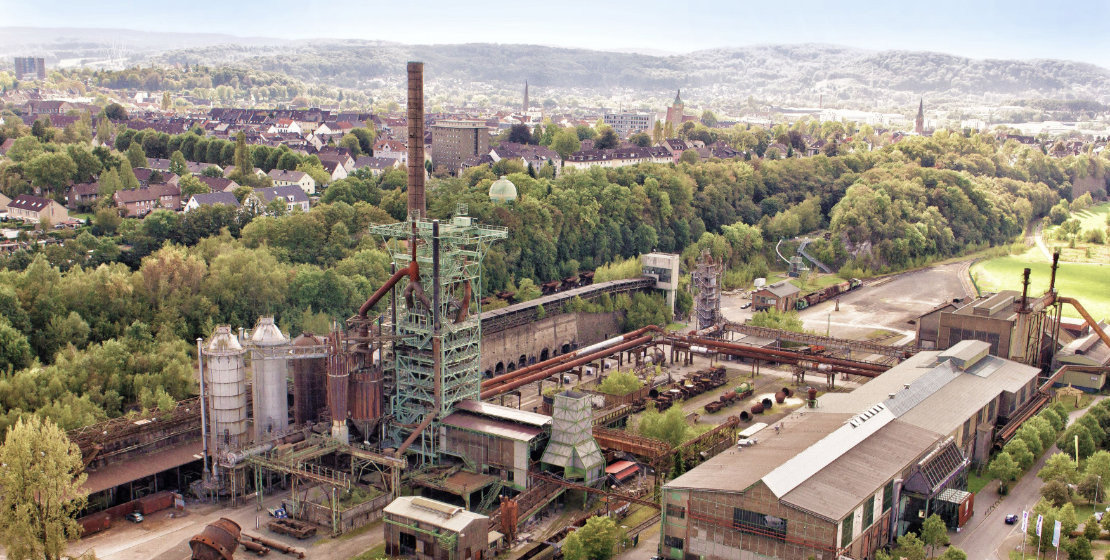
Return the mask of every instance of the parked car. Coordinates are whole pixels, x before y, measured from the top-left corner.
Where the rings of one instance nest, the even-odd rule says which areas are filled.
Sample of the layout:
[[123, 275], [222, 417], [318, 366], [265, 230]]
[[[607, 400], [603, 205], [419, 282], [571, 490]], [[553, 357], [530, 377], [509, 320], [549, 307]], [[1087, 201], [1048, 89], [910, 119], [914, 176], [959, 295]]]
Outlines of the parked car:
[[139, 523], [143, 522], [144, 518], [141, 512], [132, 512], [125, 515], [126, 519], [134, 523]]
[[741, 307], [741, 309], [748, 309], [750, 306], [751, 308], [751, 302], [745, 302]]
[[1018, 516], [1015, 514], [1009, 514], [1007, 515], [1006, 515], [1004, 520], [1006, 524], [1011, 525], [1015, 524], [1017, 522]]

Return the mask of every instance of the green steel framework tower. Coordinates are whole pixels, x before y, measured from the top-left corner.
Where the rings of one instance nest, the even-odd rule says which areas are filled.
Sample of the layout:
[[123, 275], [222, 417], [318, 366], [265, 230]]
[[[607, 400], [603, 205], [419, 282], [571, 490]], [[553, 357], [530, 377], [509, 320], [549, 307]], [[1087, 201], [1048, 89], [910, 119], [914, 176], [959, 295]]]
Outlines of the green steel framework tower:
[[[416, 242], [415, 256], [420, 271], [418, 282], [407, 277], [394, 288], [404, 297], [398, 298], [394, 328], [399, 338], [394, 346], [394, 390], [389, 402], [392, 417], [386, 429], [386, 438], [394, 445], [420, 455], [422, 462], [434, 460], [437, 454], [438, 421], [450, 413], [459, 401], [480, 398], [480, 302], [481, 268], [484, 255], [493, 242], [507, 237], [507, 229], [473, 224], [464, 205], [460, 205], [455, 218], [445, 223], [423, 219], [372, 227], [370, 231], [392, 241], [394, 263], [401, 270], [412, 261], [411, 243]], [[399, 241], [407, 241], [410, 247], [402, 248]]]

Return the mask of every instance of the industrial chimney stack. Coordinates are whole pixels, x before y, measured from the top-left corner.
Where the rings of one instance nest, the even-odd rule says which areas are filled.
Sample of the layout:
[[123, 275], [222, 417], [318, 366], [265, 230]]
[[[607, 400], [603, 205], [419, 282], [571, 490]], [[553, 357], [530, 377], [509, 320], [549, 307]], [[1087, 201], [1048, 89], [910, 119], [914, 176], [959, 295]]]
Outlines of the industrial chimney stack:
[[411, 218], [424, 218], [426, 214], [425, 192], [424, 139], [423, 62], [407, 62], [408, 84], [407, 110], [408, 132], [408, 180], [407, 184], [408, 194], [408, 213]]

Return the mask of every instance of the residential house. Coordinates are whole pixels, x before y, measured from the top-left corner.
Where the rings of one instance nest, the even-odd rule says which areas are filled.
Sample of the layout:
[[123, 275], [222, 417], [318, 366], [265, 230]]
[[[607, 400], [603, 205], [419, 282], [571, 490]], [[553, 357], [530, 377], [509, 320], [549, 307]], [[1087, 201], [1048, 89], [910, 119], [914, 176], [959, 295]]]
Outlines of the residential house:
[[307, 195], [314, 195], [316, 190], [316, 184], [314, 179], [306, 173], [298, 171], [288, 171], [275, 169], [270, 171], [269, 175], [273, 181], [273, 186], [281, 186], [294, 185], [299, 186]]
[[524, 166], [531, 165], [537, 172], [546, 164], [550, 162], [557, 172], [562, 167], [563, 161], [558, 153], [546, 147], [542, 146], [509, 142], [503, 142], [498, 146], [492, 149], [489, 153], [494, 162], [504, 159], [512, 159], [521, 160]]
[[11, 202], [11, 199], [6, 196], [2, 193], [0, 193], [0, 214], [6, 214], [8, 211], [8, 206]]
[[8, 138], [2, 143], [0, 143], [0, 156], [6, 156], [8, 152], [14, 144], [15, 140], [14, 138]]
[[[218, 165], [210, 163], [206, 163], [190, 161], [186, 161], [186, 171], [194, 175], [201, 175], [208, 167], [213, 167], [223, 173], [223, 169]], [[155, 169], [163, 173], [170, 172], [170, 160], [162, 158], [147, 158], [147, 167], [151, 169]]]
[[399, 160], [389, 158], [366, 156], [361, 156], [355, 161], [354, 170], [369, 169], [371, 174], [375, 175], [379, 175], [384, 172], [400, 165]]
[[177, 211], [180, 207], [180, 190], [176, 184], [161, 183], [138, 189], [124, 189], [116, 191], [113, 196], [117, 205], [126, 209], [128, 216], [143, 216], [156, 209], [162, 208]]
[[217, 191], [207, 193], [203, 193], [192, 195], [184, 207], [184, 212], [187, 213], [200, 207], [220, 204], [238, 208], [240, 205], [235, 195], [229, 192]]
[[[179, 178], [176, 174], [168, 172], [164, 172], [149, 168], [135, 168], [133, 171], [141, 187], [149, 187], [152, 183], [161, 184], [168, 184], [178, 186], [179, 182]], [[161, 176], [160, 180], [153, 174], [156, 172]], [[155, 176], [155, 181], [151, 181], [151, 176]]]
[[330, 179], [329, 183], [343, 179], [348, 176], [347, 170], [340, 162], [328, 160], [329, 161], [322, 161], [322, 165], [326, 172], [330, 175]]
[[67, 205], [70, 209], [83, 208], [91, 207], [99, 197], [100, 184], [97, 182], [75, 184], [68, 188], [66, 193]]
[[299, 186], [292, 185], [256, 189], [251, 196], [255, 203], [265, 208], [273, 199], [283, 199], [286, 203], [288, 213], [297, 210], [304, 212], [309, 212], [310, 202], [308, 196]]
[[[230, 177], [236, 170], [235, 165], [231, 165], [223, 169], [224, 175], [226, 177]], [[253, 171], [257, 176], [262, 177], [266, 176], [268, 174], [259, 168], [255, 167], [254, 166]]]
[[38, 223], [46, 219], [52, 226], [69, 220], [68, 212], [65, 207], [53, 200], [25, 194], [19, 196], [7, 203], [8, 217], [34, 223]]
[[208, 177], [203, 175], [195, 177], [207, 186], [211, 192], [232, 192], [241, 185], [227, 178]]
[[392, 139], [380, 139], [374, 144], [373, 151], [375, 157], [398, 160], [404, 166], [407, 162], [407, 155], [408, 157], [407, 146], [403, 142]]
[[353, 155], [349, 149], [345, 148], [331, 146], [327, 146], [319, 150], [316, 154], [318, 158], [322, 162], [327, 162], [332, 161], [340, 163], [348, 173], [354, 168], [354, 162]]
[[269, 133], [289, 133], [299, 135], [301, 135], [303, 131], [299, 123], [291, 118], [279, 118], [272, 124], [268, 130]]

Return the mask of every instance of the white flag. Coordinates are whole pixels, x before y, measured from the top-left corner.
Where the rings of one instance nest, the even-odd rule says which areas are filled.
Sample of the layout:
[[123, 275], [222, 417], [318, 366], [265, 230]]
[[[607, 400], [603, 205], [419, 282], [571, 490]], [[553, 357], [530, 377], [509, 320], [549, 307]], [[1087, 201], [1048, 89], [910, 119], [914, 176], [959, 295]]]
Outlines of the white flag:
[[1024, 510], [1022, 512], [1021, 527], [1021, 531], [1023, 534], [1027, 532], [1028, 526], [1029, 512]]
[[1061, 528], [1061, 521], [1056, 520], [1054, 526], [1052, 541], [1052, 545], [1057, 548], [1059, 547]]
[[1036, 528], [1036, 535], [1039, 537], [1043, 536], [1042, 535], [1042, 531], [1043, 517], [1044, 516], [1039, 514], [1037, 519]]

